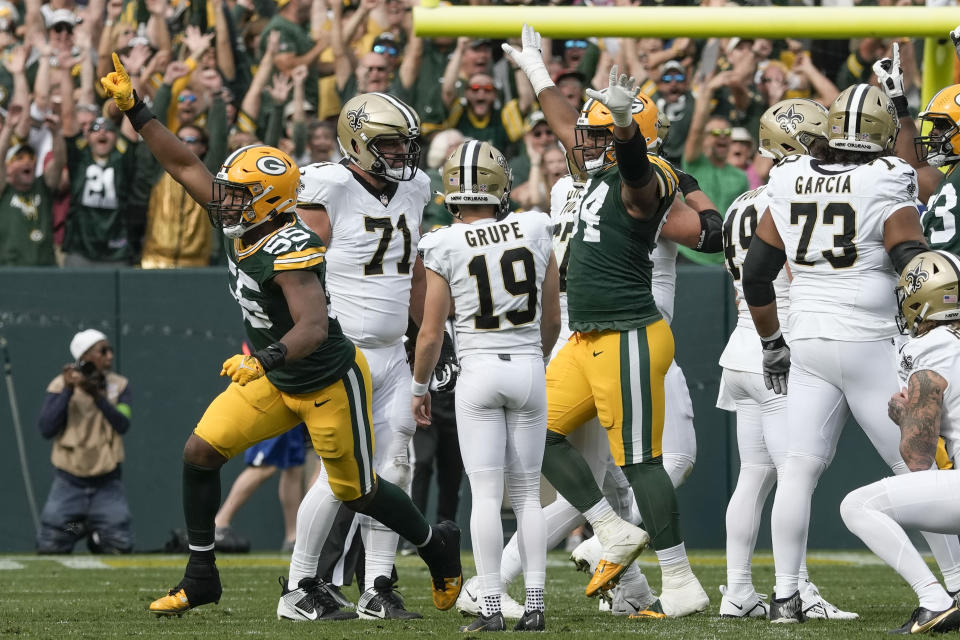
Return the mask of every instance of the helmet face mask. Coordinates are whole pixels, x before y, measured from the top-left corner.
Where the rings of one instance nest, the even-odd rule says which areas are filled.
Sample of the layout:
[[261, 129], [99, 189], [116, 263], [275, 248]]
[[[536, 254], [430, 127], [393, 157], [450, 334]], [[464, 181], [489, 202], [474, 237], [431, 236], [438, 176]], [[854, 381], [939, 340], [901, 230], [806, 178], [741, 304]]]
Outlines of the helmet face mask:
[[960, 320], [960, 303], [957, 298], [960, 293], [960, 259], [945, 251], [928, 251], [919, 254], [912, 259], [903, 270], [895, 290], [898, 304], [897, 323], [900, 332], [915, 337], [924, 334], [932, 325], [927, 321], [951, 321]]
[[441, 177], [444, 190], [444, 204], [454, 217], [461, 219], [460, 205], [490, 205], [495, 208], [495, 215], [498, 220], [509, 214], [509, 197], [512, 186], [512, 173], [503, 154], [487, 142], [475, 140], [468, 140], [457, 147], [448, 157], [441, 170]]
[[591, 176], [596, 174], [616, 163], [613, 148], [614, 137], [612, 131], [606, 127], [596, 126], [582, 126], [578, 125], [575, 129], [575, 145], [573, 149], [573, 154], [577, 163]]
[[[584, 103], [575, 127], [575, 145], [572, 150], [574, 160], [591, 176], [615, 164], [616, 160], [614, 152], [613, 119], [609, 109], [601, 102], [591, 98]], [[652, 152], [658, 148], [658, 124], [659, 114], [656, 105], [644, 94], [638, 93], [632, 104], [633, 119], [636, 123], [649, 151]]]
[[395, 182], [408, 181], [412, 179], [418, 170], [421, 148], [415, 137], [393, 136], [378, 136], [368, 143], [368, 150], [377, 158], [369, 172]]
[[952, 164], [960, 160], [960, 150], [957, 145], [960, 141], [960, 128], [957, 124], [948, 114], [925, 112], [920, 118], [920, 127], [922, 131], [924, 123], [930, 123], [931, 128], [928, 134], [915, 137], [915, 146], [918, 159], [925, 162], [931, 166], [938, 167]]
[[355, 96], [344, 105], [338, 118], [337, 137], [342, 153], [358, 167], [364, 171], [388, 181], [397, 182], [412, 180], [418, 169], [420, 149], [417, 139], [420, 134], [420, 121], [415, 111], [397, 98], [384, 93], [373, 92]]

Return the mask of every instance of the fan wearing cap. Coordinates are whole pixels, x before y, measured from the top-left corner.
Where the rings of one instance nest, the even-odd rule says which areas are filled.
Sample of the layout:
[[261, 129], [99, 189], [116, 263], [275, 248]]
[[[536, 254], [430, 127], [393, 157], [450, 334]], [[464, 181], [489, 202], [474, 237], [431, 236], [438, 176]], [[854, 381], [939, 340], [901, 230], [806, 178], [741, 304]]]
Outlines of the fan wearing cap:
[[651, 96], [659, 111], [665, 115], [670, 123], [671, 135], [663, 144], [659, 154], [676, 165], [681, 162], [693, 112], [694, 96], [690, 90], [686, 66], [678, 61], [670, 60], [661, 65], [656, 76], [656, 90]]
[[122, 481], [122, 463], [125, 457], [122, 436], [129, 430], [131, 417], [131, 391], [128, 379], [111, 371], [114, 355], [107, 335], [95, 329], [88, 329], [75, 333], [68, 348], [73, 359], [48, 385], [38, 421], [38, 428], [44, 438], [53, 440], [51, 459], [55, 472], [49, 495], [41, 515], [41, 528], [37, 535], [37, 552], [42, 553], [71, 553], [76, 542], [86, 536], [88, 549], [94, 553], [130, 553], [134, 544], [132, 520]]
[[13, 131], [26, 115], [23, 111], [11, 109], [0, 131], [0, 154], [6, 160], [0, 168], [0, 265], [33, 266], [54, 265], [53, 234], [53, 202], [63, 168], [66, 164], [67, 156], [64, 138], [58, 133], [59, 121], [55, 116], [48, 116], [46, 123], [52, 132], [53, 148], [52, 160], [47, 166], [42, 177], [36, 175], [36, 150], [27, 144], [10, 145]]

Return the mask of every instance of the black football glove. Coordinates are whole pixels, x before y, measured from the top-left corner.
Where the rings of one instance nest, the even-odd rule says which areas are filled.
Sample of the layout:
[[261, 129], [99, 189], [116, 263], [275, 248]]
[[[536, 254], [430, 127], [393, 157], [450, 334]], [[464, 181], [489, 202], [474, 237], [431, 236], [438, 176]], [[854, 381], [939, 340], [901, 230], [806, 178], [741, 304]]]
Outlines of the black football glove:
[[460, 369], [452, 339], [449, 333], [445, 331], [443, 335], [443, 340], [439, 359], [434, 371], [435, 387], [438, 392], [448, 392], [454, 390]]

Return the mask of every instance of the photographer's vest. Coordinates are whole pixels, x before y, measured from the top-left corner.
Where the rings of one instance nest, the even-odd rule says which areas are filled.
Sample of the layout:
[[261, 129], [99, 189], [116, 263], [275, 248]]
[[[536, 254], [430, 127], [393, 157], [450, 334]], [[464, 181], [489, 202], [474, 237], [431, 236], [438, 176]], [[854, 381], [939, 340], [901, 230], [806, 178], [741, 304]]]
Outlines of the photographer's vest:
[[[80, 387], [76, 386], [69, 402], [65, 428], [54, 440], [51, 457], [54, 467], [77, 477], [92, 477], [104, 475], [114, 470], [125, 458], [121, 435], [115, 431], [95, 403], [94, 398]], [[116, 405], [121, 394], [127, 388], [128, 380], [119, 374], [106, 372], [106, 398], [112, 405]], [[51, 382], [47, 389], [49, 393], [61, 393], [66, 387], [62, 374]]]

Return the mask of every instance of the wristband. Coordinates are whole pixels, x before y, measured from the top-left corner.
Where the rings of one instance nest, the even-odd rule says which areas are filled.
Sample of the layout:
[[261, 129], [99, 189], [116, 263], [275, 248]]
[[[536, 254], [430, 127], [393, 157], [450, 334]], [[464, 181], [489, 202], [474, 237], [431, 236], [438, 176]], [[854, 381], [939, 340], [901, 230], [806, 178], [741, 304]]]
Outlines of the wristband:
[[905, 96], [902, 95], [891, 98], [892, 102], [895, 107], [896, 111], [898, 117], [907, 117], [910, 115], [908, 106], [908, 102]]
[[141, 100], [135, 90], [133, 94], [135, 102], [133, 107], [126, 111], [124, 113], [129, 120], [134, 129], [138, 132], [151, 120], [155, 118], [153, 113], [143, 100]]
[[287, 348], [285, 344], [279, 341], [251, 354], [259, 361], [265, 372], [267, 372], [282, 366], [285, 362], [287, 352]]
[[411, 383], [411, 394], [417, 397], [421, 397], [425, 395], [429, 388], [429, 383], [419, 383], [414, 379]]
[[762, 349], [765, 350], [775, 350], [786, 346], [786, 343], [779, 328], [778, 328], [775, 333], [767, 337], [761, 337]]

